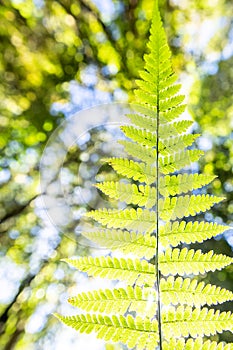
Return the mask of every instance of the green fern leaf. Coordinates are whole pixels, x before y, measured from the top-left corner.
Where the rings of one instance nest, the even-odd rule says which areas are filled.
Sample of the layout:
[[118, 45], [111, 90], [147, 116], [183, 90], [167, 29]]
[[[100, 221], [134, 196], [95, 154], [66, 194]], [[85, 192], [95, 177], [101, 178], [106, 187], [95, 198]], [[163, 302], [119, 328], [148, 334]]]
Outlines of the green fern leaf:
[[161, 113], [166, 112], [171, 110], [169, 109], [173, 109], [180, 105], [184, 100], [185, 96], [183, 95], [177, 95], [173, 97], [168, 99], [160, 100], [160, 105], [159, 103], [160, 111]]
[[140, 128], [145, 128], [145, 124], [146, 126], [146, 130], [151, 131], [149, 132], [154, 132], [156, 128], [157, 122], [157, 120], [146, 115], [136, 114], [127, 114], [126, 116], [130, 119], [133, 124]]
[[144, 163], [134, 162], [133, 160], [129, 160], [122, 158], [110, 158], [108, 159], [103, 159], [103, 161], [105, 161], [112, 166], [117, 173], [121, 175], [125, 176], [130, 179], [131, 178], [137, 181], [144, 182], [147, 184], [150, 184], [154, 182], [156, 171], [154, 167], [149, 166]]
[[147, 209], [151, 208], [155, 205], [156, 201], [156, 190], [154, 187], [146, 186], [141, 185], [137, 186], [134, 184], [127, 184], [116, 182], [105, 182], [100, 184], [96, 185], [97, 188], [110, 197], [126, 203], [131, 204], [137, 205], [141, 207], [146, 207]]
[[195, 308], [179, 306], [177, 309], [174, 307], [170, 307], [169, 311], [163, 313], [163, 329], [164, 337], [168, 339], [171, 338], [177, 338], [190, 336], [195, 338], [200, 336], [209, 335], [207, 336], [213, 335], [217, 333], [221, 333], [225, 330], [233, 331], [233, 314], [230, 312], [224, 312], [220, 313], [220, 311], [206, 308]]
[[164, 247], [171, 245], [174, 247], [181, 243], [186, 243], [199, 242], [199, 243], [218, 235], [231, 228], [230, 227], [216, 224], [217, 223], [199, 222], [189, 222], [187, 223], [183, 221], [181, 222], [174, 222], [173, 224], [169, 223], [165, 225], [160, 227], [160, 238], [161, 242]]
[[[81, 293], [76, 296], [71, 298], [68, 300], [72, 305], [88, 312], [92, 311], [110, 314], [124, 314], [127, 312], [137, 312], [138, 315], [145, 316], [152, 318], [155, 316], [156, 308], [156, 293], [154, 288], [146, 287], [142, 288], [138, 286], [128, 286], [125, 288], [100, 290]], [[161, 299], [164, 305], [169, 305], [171, 302], [173, 305], [184, 304], [197, 307], [221, 303], [228, 301], [233, 300], [233, 293], [228, 290], [208, 284], [206, 285], [202, 282], [198, 283], [198, 281], [187, 278], [186, 279], [170, 277], [166, 280], [162, 278], [161, 283]]]
[[160, 284], [161, 292], [161, 298], [164, 305], [174, 304], [172, 305], [184, 304], [192, 306], [199, 307], [205, 305], [214, 305], [228, 301], [233, 301], [233, 293], [230, 291], [210, 284], [206, 284], [203, 282], [198, 282], [197, 280], [188, 278], [184, 279], [180, 277], [175, 278], [171, 276], [167, 279], [161, 279], [161, 286]]
[[190, 339], [186, 341], [182, 338], [178, 340], [176, 339], [172, 339], [168, 341], [163, 342], [163, 349], [166, 350], [232, 350], [233, 348], [233, 343], [228, 344], [213, 342], [209, 341], [205, 341], [201, 338], [197, 338], [196, 340]]
[[125, 228], [128, 230], [134, 230], [138, 232], [142, 232], [149, 233], [153, 232], [156, 226], [156, 216], [154, 212], [144, 209], [138, 208], [137, 210], [133, 209], [118, 210], [104, 209], [97, 210], [86, 213], [86, 216], [92, 218], [108, 228]]
[[170, 198], [163, 199], [159, 199], [159, 204], [160, 218], [165, 221], [174, 220], [177, 218], [181, 218], [190, 216], [194, 216], [201, 212], [204, 212], [209, 209], [215, 204], [225, 199], [226, 198], [213, 196], [202, 194], [204, 195], [188, 195]]
[[[121, 141], [117, 142], [124, 146], [124, 150], [128, 153], [128, 155], [132, 156], [144, 162], [148, 165], [152, 165], [155, 164], [156, 152], [156, 150], [155, 149], [146, 147], [139, 144], [123, 140], [119, 140]], [[150, 179], [155, 173], [155, 168], [153, 169], [152, 167], [154, 173], [150, 174]], [[148, 183], [145, 181], [144, 181], [144, 182]]]
[[124, 132], [124, 133], [127, 137], [132, 139], [134, 141], [139, 143], [144, 146], [155, 147], [157, 138], [156, 134], [145, 130], [144, 129], [136, 128], [132, 126], [122, 126], [121, 128]]
[[193, 149], [193, 143], [199, 135], [187, 133], [193, 122], [182, 117], [185, 108], [183, 95], [179, 95], [180, 85], [176, 83], [177, 78], [172, 69], [170, 60], [171, 54], [163, 27], [156, 0], [151, 29], [151, 34], [148, 46], [150, 52], [145, 57], [145, 68], [140, 73], [140, 79], [136, 81], [138, 88], [135, 92], [136, 101], [133, 109], [135, 112], [127, 115], [132, 124], [120, 127], [127, 139], [118, 141], [132, 159], [120, 158], [104, 159], [118, 174], [116, 178], [100, 183], [96, 187], [106, 195], [118, 202], [123, 202], [128, 206], [120, 210], [103, 208], [89, 212], [85, 215], [99, 224], [97, 228], [82, 234], [93, 242], [118, 254], [123, 254], [122, 258], [108, 256], [67, 259], [68, 263], [89, 276], [121, 281], [127, 285], [120, 288], [100, 290], [82, 293], [68, 300], [72, 304], [88, 313], [70, 317], [57, 316], [66, 324], [84, 333], [96, 332], [98, 337], [107, 341], [120, 342], [127, 345], [127, 349], [150, 350], [196, 350], [226, 350], [233, 349], [233, 344], [216, 343], [203, 338], [227, 330], [233, 332], [233, 315], [229, 312], [222, 312], [204, 307], [218, 304], [233, 300], [232, 291], [199, 281], [193, 276], [225, 268], [233, 262], [233, 258], [211, 251], [204, 253], [200, 250], [173, 248], [181, 244], [200, 243], [228, 230], [228, 226], [202, 221], [187, 222], [183, 219], [205, 212], [225, 198], [201, 194], [190, 194], [191, 191], [201, 189], [215, 179], [213, 175], [189, 174], [192, 163], [198, 161], [203, 154], [200, 150]]
[[[139, 81], [144, 81], [150, 84], [152, 84], [153, 88], [153, 89], [155, 92], [158, 87], [158, 82], [157, 77], [152, 77], [155, 79], [153, 80], [150, 73], [146, 70], [139, 72], [142, 80], [137, 80], [136, 79], [137, 85]], [[177, 76], [173, 73], [171, 73], [171, 74], [166, 80], [162, 81], [160, 81], [160, 91], [165, 91], [168, 89], [166, 88], [171, 88], [177, 80]], [[146, 54], [145, 56], [144, 54], [145, 61], [149, 67], [153, 70], [155, 70], [154, 69], [153, 65], [156, 65], [156, 62], [152, 60], [151, 56]], [[179, 115], [184, 111], [183, 109], [181, 113], [179, 113]]]
[[[135, 91], [135, 95], [137, 98], [137, 102], [143, 104], [141, 105], [146, 105], [148, 109], [148, 106], [152, 106], [156, 105], [158, 100], [157, 101], [157, 96], [150, 93], [144, 91], [140, 89]], [[146, 104], [145, 102], [146, 100]]]
[[152, 321], [138, 317], [135, 319], [130, 315], [126, 317], [120, 316], [118, 317], [114, 316], [110, 317], [99, 314], [96, 315], [86, 314], [65, 317], [57, 314], [54, 315], [65, 324], [77, 330], [81, 333], [85, 333], [89, 334], [93, 331], [97, 334], [97, 338], [103, 339], [107, 341], [111, 340], [118, 343], [120, 341], [129, 346], [129, 349], [133, 349], [136, 345], [138, 350], [153, 350], [151, 343], [155, 346], [158, 342], [158, 336], [157, 332], [158, 328], [157, 321]]
[[189, 146], [191, 146], [196, 139], [196, 138], [200, 136], [201, 135], [195, 134], [187, 134], [176, 137], [172, 137], [159, 141], [159, 152], [161, 156], [167, 156], [171, 154], [174, 154], [174, 152], [177, 152]]
[[122, 288], [110, 290], [110, 289], [96, 291], [78, 294], [77, 296], [73, 297], [68, 300], [72, 305], [88, 312], [92, 311], [110, 314], [124, 314], [127, 312], [137, 312], [138, 315], [151, 318], [155, 316], [156, 304], [156, 297], [154, 288], [142, 288], [138, 286], [133, 287], [128, 285], [127, 288]]
[[216, 177], [216, 176], [197, 174], [189, 174], [186, 173], [177, 175], [170, 176], [168, 175], [160, 178], [160, 185], [159, 190], [162, 196], [166, 197], [170, 195], [173, 196], [177, 194], [185, 193], [202, 187], [208, 184], [213, 181]]
[[98, 257], [94, 258], [90, 256], [77, 259], [65, 259], [66, 262], [80, 271], [85, 272], [90, 276], [116, 280], [125, 281], [129, 284], [133, 284], [153, 286], [154, 282], [155, 269], [154, 265], [149, 263], [145, 260], [133, 259], [121, 259], [106, 257]]
[[[136, 80], [136, 82], [139, 88], [140, 88], [140, 92], [143, 91], [147, 93], [149, 93], [149, 95], [154, 95], [157, 102], [156, 96], [157, 98], [157, 85], [150, 81], [140, 80]], [[167, 87], [167, 88], [160, 92], [160, 99], [168, 98], [173, 96], [177, 93], [178, 93], [181, 87], [181, 84], [175, 84], [177, 85], [172, 85]], [[156, 104], [155, 102], [154, 104]]]
[[165, 175], [170, 173], [174, 173], [174, 172], [183, 168], [189, 166], [194, 162], [198, 161], [200, 158], [204, 153], [203, 151], [197, 150], [187, 150], [185, 151], [181, 151], [172, 155], [163, 157], [163, 158], [159, 157], [159, 165], [160, 173]]
[[183, 105], [179, 105], [170, 109], [165, 112], [161, 112], [160, 117], [160, 121], [163, 126], [163, 124], [167, 124], [167, 122], [169, 122], [173, 121], [178, 117], [185, 111], [186, 105], [182, 104]]
[[187, 132], [188, 128], [193, 124], [193, 122], [189, 120], [184, 120], [176, 122], [170, 123], [169, 123], [162, 125], [161, 126], [159, 131], [160, 133], [160, 139], [164, 139], [168, 137], [172, 137], [175, 135], [179, 135], [185, 132]]
[[203, 254], [200, 249], [196, 251], [192, 249], [190, 251], [186, 248], [180, 250], [176, 248], [173, 250], [168, 248], [165, 253], [160, 254], [159, 260], [160, 264], [160, 269], [163, 275], [167, 276], [170, 274], [174, 275], [178, 274], [182, 276], [186, 274], [195, 274], [193, 275], [203, 274], [206, 272], [211, 271], [220, 270], [229, 265], [233, 262], [233, 258], [220, 254], [214, 254], [213, 250]]
[[133, 232], [118, 230], [100, 230], [96, 231], [82, 232], [82, 235], [87, 238], [99, 245], [100, 247], [107, 248], [113, 250], [118, 250], [126, 254], [133, 254], [139, 258], [143, 258], [150, 259], [155, 255], [155, 250], [156, 242], [155, 237], [148, 234], [144, 235]]
[[[120, 251], [126, 254], [135, 254], [136, 257], [151, 259], [155, 254], [156, 241], [154, 236], [147, 234], [145, 235], [134, 232], [130, 232], [125, 230], [99, 230], [95, 231], [83, 232], [83, 235], [94, 242], [98, 244], [102, 247]], [[173, 224], [169, 223], [161, 227], [160, 232], [160, 243], [165, 247], [172, 245], [174, 247], [181, 243], [201, 242], [205, 240], [213, 237], [229, 229], [231, 227], [215, 224], [217, 223], [197, 222], [187, 222], [182, 221], [181, 223], [175, 221]]]

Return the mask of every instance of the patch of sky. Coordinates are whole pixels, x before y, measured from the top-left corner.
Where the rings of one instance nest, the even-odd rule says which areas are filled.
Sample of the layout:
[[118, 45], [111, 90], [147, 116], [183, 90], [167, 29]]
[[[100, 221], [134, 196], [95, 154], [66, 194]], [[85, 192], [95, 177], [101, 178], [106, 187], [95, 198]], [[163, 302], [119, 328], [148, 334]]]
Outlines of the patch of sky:
[[224, 234], [224, 237], [230, 246], [233, 248], [233, 235], [232, 230], [229, 230], [228, 232]]
[[8, 169], [4, 169], [0, 171], [0, 184], [4, 184], [4, 183], [8, 182], [11, 177], [11, 173]]
[[[115, 89], [113, 93], [108, 92], [99, 90], [96, 86], [97, 80], [97, 70], [94, 66], [90, 66], [84, 70], [81, 74], [82, 82], [86, 85], [84, 86], [75, 81], [71, 81], [69, 84], [70, 101], [64, 104], [60, 103], [54, 103], [51, 107], [51, 114], [55, 116], [62, 112], [65, 116], [65, 117], [69, 117], [82, 110], [91, 108], [98, 105], [105, 104], [113, 102], [126, 102], [128, 98], [127, 94], [123, 90], [119, 88]], [[113, 75], [117, 72], [114, 66], [106, 66], [104, 72]]]
[[33, 0], [34, 3], [37, 8], [39, 9], [43, 8], [45, 4], [44, 0]]
[[1, 282], [0, 295], [0, 303], [3, 304], [8, 304], [13, 298], [16, 292], [20, 285], [20, 281], [23, 277], [25, 273], [25, 269], [21, 266], [21, 267], [17, 264], [13, 262], [10, 258], [4, 256], [0, 260], [0, 278]]
[[225, 60], [229, 59], [233, 54], [233, 27], [232, 27], [229, 33], [228, 40], [229, 40], [227, 44], [224, 48], [222, 52], [222, 58]]
[[[206, 19], [200, 23], [200, 19], [197, 17], [196, 19], [196, 15], [197, 14], [193, 15], [193, 20], [189, 24], [187, 28], [186, 27], [188, 36], [196, 40], [190, 40], [190, 41], [186, 43], [186, 51], [193, 53], [198, 56], [202, 53], [208, 44], [211, 39], [219, 29], [220, 26], [219, 19]], [[199, 29], [197, 32], [197, 23], [199, 23]]]
[[[36, 310], [31, 316], [28, 320], [25, 326], [25, 328], [26, 332], [32, 334], [40, 332], [43, 328], [45, 323], [46, 323], [48, 317], [54, 309], [53, 305], [45, 304], [47, 305], [39, 305]], [[37, 298], [40, 299], [40, 297], [38, 294]]]
[[98, 80], [97, 73], [98, 73], [97, 68], [95, 65], [89, 65], [89, 66], [82, 70], [80, 74], [81, 79], [83, 83], [84, 84], [88, 87], [93, 87], [97, 84]]
[[[54, 103], [51, 108], [51, 113], [56, 116], [59, 112], [63, 113], [67, 117], [68, 117], [76, 113], [81, 110], [93, 107], [99, 104], [107, 103], [112, 102], [112, 95], [108, 92], [101, 91], [93, 87], [93, 85], [89, 86], [83, 86], [75, 81], [71, 81], [69, 87], [70, 97], [70, 101], [64, 104], [58, 103]], [[88, 74], [86, 80], [86, 82], [89, 78], [92, 85], [96, 79]]]
[[111, 0], [103, 0], [105, 1], [99, 0], [93, 0], [94, 5], [95, 4], [99, 11], [101, 15], [102, 20], [106, 23], [111, 23], [111, 21], [117, 17], [123, 10], [123, 4], [122, 4], [119, 2], [115, 2], [115, 3]]
[[56, 349], [57, 350], [64, 350], [64, 348], [71, 349], [78, 349], [82, 350], [86, 349], [87, 350], [91, 349], [96, 350], [101, 350], [105, 349], [104, 342], [104, 341], [97, 339], [94, 335], [90, 334], [86, 335], [78, 336], [76, 331], [70, 328], [71, 329], [65, 329], [64, 326], [61, 326], [58, 333], [57, 331], [55, 337], [52, 342], [48, 342], [45, 347], [44, 347], [40, 349], [52, 350]]
[[206, 151], [210, 150], [213, 146], [212, 139], [211, 141], [210, 137], [208, 137], [202, 136], [198, 138], [197, 142], [198, 144], [198, 148], [204, 151]]
[[[221, 31], [226, 27], [227, 27], [229, 19], [225, 17], [215, 17], [203, 20], [195, 13], [192, 15], [192, 20], [187, 27], [183, 28], [185, 35], [188, 35], [189, 40], [185, 44], [185, 50], [198, 58], [205, 56], [205, 60], [200, 64], [200, 69], [204, 74], [208, 74], [213, 75], [217, 73], [218, 69], [218, 62], [222, 59], [226, 59], [232, 56], [233, 52], [233, 29], [230, 31], [228, 41], [222, 51], [218, 52], [210, 47], [211, 40]], [[179, 45], [179, 38], [175, 40], [175, 44]]]
[[113, 38], [116, 40], [120, 39], [121, 35], [120, 31], [116, 24], [114, 23], [110, 23], [112, 24], [108, 27], [110, 27]]

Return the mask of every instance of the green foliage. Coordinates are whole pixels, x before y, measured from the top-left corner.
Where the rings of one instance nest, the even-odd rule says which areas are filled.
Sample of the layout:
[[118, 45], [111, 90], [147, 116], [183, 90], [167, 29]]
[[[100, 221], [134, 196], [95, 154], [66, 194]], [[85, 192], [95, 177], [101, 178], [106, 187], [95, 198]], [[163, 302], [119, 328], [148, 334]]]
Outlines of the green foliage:
[[[126, 177], [132, 182], [128, 184], [106, 182], [96, 186], [112, 198], [140, 207], [135, 209], [130, 206], [123, 210], [111, 209], [100, 209], [89, 212], [87, 216], [109, 229], [122, 229], [112, 231], [103, 229], [83, 234], [97, 243], [102, 243], [105, 237], [107, 248], [116, 249], [126, 254], [131, 253], [134, 258], [100, 257], [87, 257], [76, 259], [67, 259], [68, 263], [91, 276], [126, 281], [127, 287], [120, 289], [96, 291], [82, 294], [70, 299], [71, 304], [93, 313], [67, 317], [57, 316], [61, 321], [79, 331], [87, 333], [96, 332], [97, 336], [107, 341], [121, 342], [127, 345], [129, 349], [154, 349], [158, 346], [162, 349], [231, 349], [233, 345], [228, 345], [206, 342], [198, 337], [211, 336], [224, 331], [233, 331], [233, 315], [229, 312], [225, 312], [200, 306], [220, 303], [232, 299], [232, 293], [216, 286], [197, 282], [193, 277], [211, 271], [220, 270], [232, 263], [233, 259], [225, 255], [216, 254], [212, 251], [203, 254], [202, 250], [170, 248], [182, 242], [190, 243], [203, 241], [227, 230], [227, 226], [198, 221], [191, 223], [183, 219], [206, 211], [224, 198], [202, 194], [193, 194], [179, 195], [204, 186], [215, 178], [189, 174], [186, 166], [199, 159], [201, 152], [189, 148], [198, 136], [186, 134], [190, 125], [189, 121], [181, 123], [177, 120], [184, 108], [182, 104], [185, 96], [177, 95], [181, 86], [176, 85], [170, 62], [170, 51], [168, 47], [159, 12], [156, 6], [153, 17], [149, 45], [150, 53], [145, 56], [145, 70], [139, 74], [142, 79], [138, 83], [139, 88], [135, 93], [137, 104], [144, 108], [144, 113], [138, 114], [133, 119], [134, 126], [121, 127], [123, 131], [137, 146], [130, 149], [129, 143], [125, 144], [126, 151], [140, 160], [140, 162], [123, 158], [111, 158], [106, 160], [118, 174]], [[181, 175], [171, 174], [183, 167], [186, 172]], [[168, 275], [181, 276], [191, 275], [190, 278], [172, 277]], [[153, 261], [148, 261], [151, 256], [154, 245]], [[136, 248], [140, 241], [141, 250]], [[166, 132], [171, 127], [173, 133]], [[137, 180], [141, 185], [132, 183]], [[145, 157], [151, 160], [146, 162]]]
[[[66, 324], [82, 332], [96, 331], [97, 336], [106, 340], [119, 341], [131, 348], [144, 349], [154, 349], [158, 344], [165, 349], [173, 349], [200, 348], [217, 348], [217, 344], [204, 343], [200, 340], [188, 340], [186, 344], [182, 339], [176, 342], [170, 338], [209, 336], [228, 330], [232, 331], [233, 317], [231, 313], [217, 311], [200, 306], [220, 303], [232, 299], [232, 292], [214, 286], [198, 282], [194, 279], [167, 277], [159, 280], [159, 287], [156, 288], [156, 274], [165, 276], [174, 275], [198, 275], [211, 271], [220, 270], [233, 262], [233, 258], [210, 251], [204, 254], [201, 250], [170, 248], [182, 242], [200, 242], [225, 231], [228, 227], [213, 223], [176, 221], [206, 211], [215, 204], [221, 202], [223, 198], [204, 194], [176, 196], [202, 187], [212, 181], [215, 177], [195, 174], [164, 175], [186, 165], [193, 161], [194, 150], [184, 150], [192, 144], [199, 135], [186, 134], [190, 121], [177, 121], [184, 96], [176, 95], [181, 87], [175, 84], [170, 63], [170, 53], [157, 7], [154, 13], [149, 44], [150, 54], [145, 56], [145, 71], [141, 73], [142, 80], [138, 81], [139, 90], [135, 93], [138, 103], [149, 110], [148, 116], [129, 115], [135, 126], [121, 127], [126, 136], [141, 147], [141, 153], [134, 149], [136, 155], [142, 162], [124, 159], [112, 158], [107, 160], [117, 173], [144, 184], [137, 185], [118, 182], [106, 182], [96, 185], [99, 189], [110, 197], [123, 202], [145, 208], [128, 208], [123, 210], [101, 209], [89, 212], [87, 216], [107, 227], [122, 230], [100, 230], [84, 233], [86, 237], [101, 245], [105, 242], [105, 247], [149, 259], [159, 252], [156, 242], [168, 248], [155, 259], [155, 265], [145, 259], [107, 257], [67, 259], [68, 263], [91, 276], [124, 281], [129, 285], [125, 288], [110, 290], [101, 290], [82, 294], [70, 299], [70, 303], [86, 311], [93, 311], [93, 315], [85, 314], [69, 317], [57, 316]], [[154, 151], [155, 159], [151, 156], [151, 162], [145, 162], [143, 150]], [[160, 164], [173, 164], [174, 168], [165, 170]], [[145, 313], [143, 317], [127, 315], [130, 311], [139, 316]], [[179, 164], [182, 154], [188, 158]], [[111, 318], [100, 314], [113, 314]], [[146, 311], [150, 304], [150, 312]], [[149, 130], [146, 128], [149, 121]], [[163, 343], [159, 344], [161, 338]], [[159, 192], [162, 198], [158, 197]]]
[[[70, 80], [80, 82], [83, 90], [88, 88], [85, 72], [94, 65], [97, 70], [97, 83], [90, 89], [94, 93], [98, 89], [110, 92], [118, 100], [122, 100], [121, 90], [132, 98], [135, 78], [142, 67], [142, 59], [147, 39], [152, 7], [154, 0], [126, 1], [113, 1], [115, 8], [111, 21], [105, 11], [98, 11], [92, 0], [11, 1], [3, 0], [0, 5], [1, 21], [0, 88], [1, 102], [0, 106], [1, 188], [0, 193], [1, 243], [1, 272], [0, 326], [1, 330], [0, 349], [55, 348], [63, 333], [59, 331], [64, 327], [48, 315], [60, 305], [60, 297], [70, 285], [75, 285], [69, 293], [76, 294], [76, 274], [59, 260], [67, 256], [81, 256], [88, 253], [82, 245], [77, 244], [73, 221], [65, 230], [66, 236], [59, 232], [47, 242], [44, 236], [45, 220], [38, 215], [38, 201], [32, 200], [38, 192], [38, 165], [44, 145], [50, 134], [62, 120], [62, 115], [56, 116], [50, 114], [52, 102], [66, 103], [70, 101], [69, 92]], [[161, 0], [160, 5], [173, 55], [174, 66], [177, 73], [182, 72], [181, 79], [189, 82], [193, 92], [189, 97], [189, 106], [202, 129], [198, 132], [212, 141], [212, 148], [206, 151], [199, 168], [203, 173], [218, 176], [208, 188], [206, 192], [228, 197], [220, 206], [213, 207], [209, 215], [221, 217], [225, 223], [231, 224], [233, 217], [232, 165], [233, 151], [231, 135], [232, 129], [232, 92], [233, 78], [231, 48], [232, 0], [210, 1], [167, 1]], [[209, 283], [220, 285], [232, 289], [232, 267], [214, 274], [210, 273], [202, 277]], [[205, 243], [204, 250], [215, 249], [217, 253], [231, 254], [231, 249], [223, 235], [219, 240], [212, 239]], [[76, 149], [72, 156], [67, 159], [67, 171], [77, 178], [80, 150]], [[137, 126], [143, 128], [144, 124], [139, 125], [139, 119], [147, 123], [147, 130], [153, 132], [156, 126], [156, 120], [149, 119], [145, 116], [133, 114], [138, 120]], [[202, 47], [200, 43], [207, 25], [214, 37]], [[76, 349], [80, 338], [76, 336], [75, 345], [70, 338], [66, 338], [67, 347]], [[220, 340], [233, 341], [232, 335], [228, 332], [218, 336]], [[122, 349], [120, 345], [108, 345], [108, 350]], [[10, 178], [3, 180], [5, 171], [10, 172]], [[100, 149], [93, 147], [94, 151], [102, 157]], [[39, 317], [41, 309], [45, 311], [44, 318]], [[119, 70], [115, 70], [115, 63], [120, 64]], [[217, 26], [215, 22], [221, 22], [221, 29]], [[222, 304], [221, 309], [232, 306]], [[140, 244], [133, 245], [140, 251]], [[97, 3], [105, 6], [105, 0]], [[213, 53], [217, 64], [212, 62]], [[91, 142], [95, 143], [96, 139], [92, 137]], [[24, 275], [17, 272], [23, 269]], [[97, 102], [91, 98], [88, 102]], [[153, 155], [152, 164], [157, 155]], [[31, 333], [31, 324], [35, 329]], [[82, 102], [87, 102], [84, 95]], [[103, 239], [101, 246], [106, 245]], [[71, 186], [76, 187], [75, 181]]]
[[80, 271], [87, 272], [89, 276], [98, 277], [127, 281], [127, 283], [132, 284], [142, 285], [146, 284], [152, 286], [154, 283], [154, 279], [155, 269], [154, 265], [149, 263], [145, 260], [133, 259], [126, 259], [122, 258], [120, 259], [108, 257], [99, 257], [95, 258], [88, 256], [90, 257], [86, 257], [78, 259], [67, 259], [66, 262], [80, 270]]
[[158, 325], [156, 320], [150, 321], [149, 317], [144, 319], [138, 316], [135, 318], [129, 315], [126, 317], [120, 316], [114, 316], [114, 314], [111, 318], [108, 316], [103, 316], [100, 314], [96, 315], [86, 314], [79, 315], [70, 317], [57, 316], [61, 321], [79, 331], [80, 333], [84, 332], [88, 334], [93, 331], [97, 333], [97, 337], [98, 337], [107, 341], [111, 340], [117, 342], [121, 341], [122, 343], [127, 344], [129, 348], [134, 348], [136, 345], [138, 349], [144, 350], [142, 349], [153, 350], [155, 345], [158, 341]]

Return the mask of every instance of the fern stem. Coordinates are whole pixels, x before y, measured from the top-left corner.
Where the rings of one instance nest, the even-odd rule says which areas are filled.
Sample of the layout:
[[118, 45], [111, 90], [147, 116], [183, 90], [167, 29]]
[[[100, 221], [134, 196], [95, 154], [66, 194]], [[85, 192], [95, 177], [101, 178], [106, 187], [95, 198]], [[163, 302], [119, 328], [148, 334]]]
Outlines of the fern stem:
[[[158, 322], [159, 340], [160, 350], [162, 350], [162, 335], [161, 314], [161, 310], [160, 287], [160, 279], [159, 260], [158, 255], [159, 257], [159, 207], [158, 209], [159, 201], [159, 134], [160, 118], [159, 93], [159, 77], [160, 73], [159, 70], [159, 66], [158, 64], [157, 79], [157, 101], [156, 108], [157, 106], [156, 115], [157, 122], [156, 125], [156, 136], [157, 134], [156, 141], [156, 245], [155, 266], [157, 274], [156, 273], [157, 295], [157, 308]], [[158, 0], [156, 0], [155, 4], [155, 8], [158, 12]], [[157, 54], [159, 58], [159, 49], [157, 45], [158, 52], [157, 50]]]
[[159, 252], [159, 212], [158, 208], [159, 198], [159, 168], [158, 159], [159, 153], [158, 148], [159, 138], [158, 134], [159, 128], [159, 107], [157, 104], [157, 131], [156, 152], [156, 184], [157, 182], [156, 191], [156, 249], [155, 262], [155, 266], [157, 274], [156, 273], [157, 300], [157, 304], [158, 324], [159, 336], [160, 350], [162, 350], [162, 335], [161, 316], [161, 310], [160, 289], [160, 277], [159, 262], [158, 258]]
[[[157, 304], [158, 324], [159, 338], [160, 350], [162, 350], [162, 336], [161, 315], [161, 310], [160, 289], [160, 280], [159, 259], [158, 260], [159, 253], [159, 210], [158, 206], [159, 202], [159, 121], [160, 123], [159, 116], [159, 84], [158, 82], [157, 91], [157, 112], [156, 120], [157, 118], [156, 135], [157, 133], [156, 142], [156, 247], [155, 264], [157, 275], [156, 273], [157, 295]], [[158, 79], [159, 77], [159, 70], [158, 72]], [[159, 78], [158, 81], [159, 83]]]

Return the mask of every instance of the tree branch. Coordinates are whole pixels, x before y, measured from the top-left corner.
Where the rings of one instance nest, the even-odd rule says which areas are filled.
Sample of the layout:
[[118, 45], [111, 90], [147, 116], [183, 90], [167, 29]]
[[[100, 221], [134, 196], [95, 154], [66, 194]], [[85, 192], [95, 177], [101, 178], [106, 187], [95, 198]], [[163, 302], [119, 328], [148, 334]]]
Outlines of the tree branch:
[[29, 206], [31, 202], [37, 198], [40, 194], [37, 194], [30, 199], [30, 200], [23, 204], [15, 208], [11, 211], [5, 214], [0, 220], [0, 225], [2, 224], [9, 219], [20, 214], [21, 212]]

